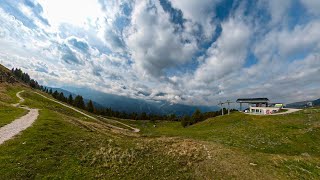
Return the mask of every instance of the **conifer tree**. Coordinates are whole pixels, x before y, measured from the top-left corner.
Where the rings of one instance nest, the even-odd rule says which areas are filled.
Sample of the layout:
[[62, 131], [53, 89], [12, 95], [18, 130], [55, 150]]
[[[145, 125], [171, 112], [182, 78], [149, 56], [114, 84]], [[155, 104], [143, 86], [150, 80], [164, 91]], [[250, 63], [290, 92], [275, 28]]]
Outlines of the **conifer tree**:
[[55, 90], [52, 95], [55, 99], [58, 99], [59, 93], [58, 94], [57, 90]]
[[68, 98], [68, 101], [66, 101], [70, 104], [73, 104], [73, 98], [71, 94], [70, 94]]
[[79, 107], [77, 108], [85, 109], [85, 104], [82, 96], [78, 95], [77, 95], [74, 100], [74, 106]]
[[202, 115], [200, 110], [198, 108], [193, 114], [191, 118], [192, 120], [192, 124], [196, 123], [202, 120]]
[[92, 101], [90, 99], [87, 105], [87, 110], [92, 113], [96, 110], [95, 109]]
[[65, 101], [65, 98], [63, 92], [60, 92], [58, 99], [58, 100], [62, 101]]
[[186, 127], [190, 125], [190, 120], [191, 120], [189, 116], [185, 115], [187, 116], [185, 116], [181, 119], [181, 123], [183, 127]]

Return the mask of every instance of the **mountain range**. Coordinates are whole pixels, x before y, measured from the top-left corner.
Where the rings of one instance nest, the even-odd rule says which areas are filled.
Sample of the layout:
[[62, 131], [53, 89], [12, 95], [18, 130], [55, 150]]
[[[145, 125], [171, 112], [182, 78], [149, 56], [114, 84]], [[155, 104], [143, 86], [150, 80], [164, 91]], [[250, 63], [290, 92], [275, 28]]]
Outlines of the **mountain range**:
[[304, 101], [291, 103], [286, 105], [286, 107], [291, 108], [301, 108], [310, 107], [310, 103], [312, 103], [312, 106], [320, 106], [320, 99], [316, 99], [318, 100]]
[[[149, 101], [140, 99], [136, 99], [128, 97], [105, 93], [87, 88], [65, 86], [60, 88], [52, 88], [53, 91], [57, 90], [59, 92], [63, 92], [65, 96], [69, 96], [71, 94], [74, 98], [77, 94], [83, 96], [85, 102], [89, 101], [90, 98], [94, 103], [95, 107], [100, 108], [111, 108], [114, 110], [122, 112], [123, 111], [128, 113], [135, 112], [140, 113], [145, 112], [151, 114], [157, 114], [161, 115], [170, 114], [175, 114], [180, 116], [183, 115], [191, 115], [197, 108], [202, 112], [216, 111], [220, 109], [219, 107], [215, 106], [196, 106], [180, 104], [173, 104], [169, 102], [165, 101], [155, 102], [157, 101]], [[50, 89], [52, 87], [46, 87]]]

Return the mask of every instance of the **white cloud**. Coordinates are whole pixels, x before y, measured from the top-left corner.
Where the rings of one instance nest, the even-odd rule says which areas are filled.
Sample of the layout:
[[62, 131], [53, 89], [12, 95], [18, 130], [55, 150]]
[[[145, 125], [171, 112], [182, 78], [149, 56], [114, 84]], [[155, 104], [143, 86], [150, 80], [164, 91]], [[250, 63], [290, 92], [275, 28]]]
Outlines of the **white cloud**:
[[94, 24], [97, 19], [98, 18], [103, 16], [103, 14], [101, 10], [101, 8], [97, 0], [80, 0], [82, 1], [74, 0], [56, 0], [52, 1], [48, 0], [38, 0], [39, 2], [42, 6], [44, 10], [44, 15], [49, 21], [49, 22], [53, 27], [58, 28], [60, 24], [66, 23], [74, 25], [80, 27], [84, 27], [91, 23]]
[[189, 20], [194, 23], [188, 24], [187, 25], [191, 26], [195, 26], [194, 22], [195, 23], [197, 23], [201, 25], [203, 29], [205, 38], [209, 39], [213, 36], [216, 26], [216, 24], [212, 21], [214, 21], [215, 13], [215, 8], [218, 3], [222, 1], [220, 0], [200, 0], [202, 1], [194, 0], [172, 0], [172, 6], [182, 11], [184, 18], [188, 19]]
[[292, 30], [286, 28], [282, 29], [277, 29], [273, 30], [266, 34], [262, 40], [256, 44], [255, 53], [260, 57], [259, 60], [267, 60], [271, 58], [271, 56], [279, 55], [281, 59], [285, 60], [293, 55], [299, 55], [319, 50], [320, 44], [320, 30], [319, 32], [320, 24], [320, 20], [314, 20], [304, 25], [299, 25], [295, 26]]
[[238, 19], [230, 19], [222, 24], [222, 33], [220, 37], [217, 42], [212, 45], [208, 50], [204, 63], [200, 65], [196, 72], [195, 77], [197, 81], [203, 81], [209, 83], [212, 81], [217, 80], [230, 73], [239, 70], [242, 66], [244, 64], [248, 49], [248, 45], [250, 36], [250, 31], [249, 27]]
[[116, 30], [114, 26], [109, 24], [106, 24], [104, 28], [105, 32], [104, 37], [104, 41], [108, 48], [115, 52], [125, 53], [125, 47], [126, 45], [122, 37], [122, 33]]
[[[170, 21], [170, 13], [164, 11], [158, 0], [143, 1], [125, 0], [113, 0], [87, 1], [50, 1], [38, 0], [44, 9], [42, 15], [47, 18], [54, 27], [46, 28], [41, 24], [41, 20], [33, 10], [20, 3], [21, 13], [36, 23], [37, 28], [31, 28], [0, 7], [0, 57], [3, 64], [22, 68], [45, 85], [62, 86], [67, 84], [72, 85], [88, 86], [100, 91], [150, 100], [167, 100], [173, 103], [200, 104], [214, 105], [220, 100], [233, 100], [240, 97], [250, 97], [265, 96], [279, 101], [290, 102], [297, 100], [314, 99], [320, 96], [319, 91], [319, 80], [320, 23], [318, 13], [318, 1], [307, 0], [301, 1], [308, 11], [310, 18], [306, 17], [304, 22], [295, 24], [289, 26], [291, 1], [259, 1], [257, 9], [266, 11], [270, 14], [271, 20], [266, 17], [256, 17], [258, 12], [255, 8], [247, 9], [245, 2], [238, 6], [232, 6], [231, 11], [223, 22], [217, 21], [215, 11], [221, 0], [209, 0], [197, 1], [175, 0], [171, 1], [173, 7], [181, 10], [185, 19], [182, 27]], [[222, 26], [222, 33], [214, 43], [207, 49], [198, 48], [214, 36], [215, 27]], [[72, 60], [72, 56], [63, 56], [69, 53], [74, 55], [80, 63], [66, 63], [62, 57]], [[245, 66], [249, 51], [255, 56], [256, 62]]]
[[313, 21], [303, 26], [297, 26], [292, 30], [294, 31], [288, 32], [287, 30], [279, 33], [278, 38], [279, 49], [281, 53], [287, 55], [304, 52], [307, 51], [312, 51], [320, 45], [320, 21]]
[[292, 0], [280, 0], [282, 1], [276, 0], [262, 0], [258, 3], [262, 4], [262, 6], [266, 6], [269, 13], [271, 17], [270, 25], [272, 26], [277, 25], [277, 26], [281, 26], [281, 24], [285, 24], [286, 26], [286, 20], [288, 16], [288, 10], [290, 7], [292, 3]]
[[196, 43], [192, 41], [188, 43], [184, 42], [188, 39], [184, 39], [180, 33], [175, 33], [174, 25], [170, 23], [168, 14], [164, 12], [159, 3], [156, 1], [148, 3], [147, 1], [141, 1], [135, 5], [132, 15], [132, 21], [131, 19], [132, 26], [129, 32], [128, 38], [126, 39], [126, 43], [129, 48], [136, 66], [139, 70], [154, 76], [162, 76], [165, 69], [169, 67], [173, 67], [177, 65], [186, 63], [192, 59], [193, 54], [197, 48]]
[[310, 13], [316, 15], [320, 15], [320, 1], [318, 0], [301, 0], [301, 3], [306, 7], [309, 12]]

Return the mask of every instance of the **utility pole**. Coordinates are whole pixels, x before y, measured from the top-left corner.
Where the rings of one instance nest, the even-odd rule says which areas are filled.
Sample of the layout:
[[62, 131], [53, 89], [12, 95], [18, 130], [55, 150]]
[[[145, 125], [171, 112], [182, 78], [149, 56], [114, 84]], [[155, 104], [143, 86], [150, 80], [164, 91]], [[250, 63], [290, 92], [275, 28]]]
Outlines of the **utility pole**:
[[228, 115], [230, 115], [230, 102], [231, 104], [230, 100], [226, 100], [228, 101], [226, 102], [228, 105]]
[[222, 115], [223, 116], [224, 115], [224, 111], [223, 106], [224, 103], [223, 103], [220, 101], [218, 105], [221, 107]]

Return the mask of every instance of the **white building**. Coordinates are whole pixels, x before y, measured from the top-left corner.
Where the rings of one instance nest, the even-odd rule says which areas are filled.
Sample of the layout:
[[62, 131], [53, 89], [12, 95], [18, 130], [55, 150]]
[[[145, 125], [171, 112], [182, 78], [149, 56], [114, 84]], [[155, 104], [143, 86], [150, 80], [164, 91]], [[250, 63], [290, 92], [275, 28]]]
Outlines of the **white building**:
[[279, 112], [280, 108], [272, 107], [250, 107], [249, 110], [250, 113], [259, 114], [271, 114]]
[[244, 99], [239, 99], [235, 102], [240, 103], [240, 111], [242, 111], [242, 104], [244, 103], [249, 104], [249, 108], [248, 113], [259, 114], [264, 114], [264, 115], [276, 113], [280, 111], [280, 110], [283, 106], [283, 104], [279, 103], [277, 103], [269, 104], [269, 99], [267, 98], [248, 98]]

